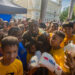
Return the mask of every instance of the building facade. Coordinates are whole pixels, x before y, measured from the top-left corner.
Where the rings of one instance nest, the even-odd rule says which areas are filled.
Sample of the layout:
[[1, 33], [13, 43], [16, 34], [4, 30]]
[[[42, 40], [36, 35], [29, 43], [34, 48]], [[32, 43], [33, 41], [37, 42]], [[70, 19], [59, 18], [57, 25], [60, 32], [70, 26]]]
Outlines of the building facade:
[[56, 2], [49, 0], [48, 0], [48, 4], [47, 8], [46, 15], [44, 20], [47, 22], [48, 21], [55, 21], [53, 20], [58, 21], [61, 20], [59, 18], [61, 11], [61, 0], [57, 0]]
[[[14, 3], [18, 4], [23, 7], [27, 8], [27, 14], [24, 15], [25, 17], [38, 20], [40, 19], [41, 5], [42, 0], [13, 0]], [[47, 11], [46, 10], [46, 15], [44, 19], [45, 22], [50, 21], [56, 20], [59, 21], [59, 17], [61, 10], [61, 0], [57, 0], [56, 2], [51, 1], [53, 0], [48, 0]]]

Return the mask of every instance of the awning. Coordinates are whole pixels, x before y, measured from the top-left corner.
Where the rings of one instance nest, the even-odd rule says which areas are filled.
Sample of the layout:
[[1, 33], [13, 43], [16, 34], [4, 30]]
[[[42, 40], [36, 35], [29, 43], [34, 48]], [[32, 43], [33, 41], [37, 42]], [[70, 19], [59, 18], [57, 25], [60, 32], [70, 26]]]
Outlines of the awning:
[[10, 1], [6, 0], [0, 0], [0, 14], [22, 14], [27, 13], [27, 9], [20, 6]]

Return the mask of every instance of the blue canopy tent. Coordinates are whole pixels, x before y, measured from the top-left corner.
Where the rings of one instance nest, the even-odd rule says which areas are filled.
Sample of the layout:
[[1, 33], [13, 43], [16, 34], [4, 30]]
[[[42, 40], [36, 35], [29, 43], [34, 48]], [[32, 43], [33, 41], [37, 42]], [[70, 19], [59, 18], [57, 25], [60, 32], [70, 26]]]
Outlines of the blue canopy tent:
[[9, 22], [12, 17], [12, 15], [10, 14], [0, 14], [0, 19], [1, 17], [4, 21], [8, 21]]
[[10, 1], [6, 0], [0, 0], [0, 18], [2, 18], [4, 20], [10, 21], [10, 19], [11, 19], [13, 14], [23, 14], [27, 13], [27, 9], [20, 6]]

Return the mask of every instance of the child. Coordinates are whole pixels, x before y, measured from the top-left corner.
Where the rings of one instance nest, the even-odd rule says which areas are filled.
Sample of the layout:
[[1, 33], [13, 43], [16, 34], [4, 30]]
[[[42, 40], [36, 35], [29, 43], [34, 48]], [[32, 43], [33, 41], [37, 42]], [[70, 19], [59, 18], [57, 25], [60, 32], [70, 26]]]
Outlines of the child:
[[32, 57], [33, 56], [34, 56], [37, 48], [36, 47], [36, 43], [33, 39], [32, 41], [30, 41], [29, 47], [26, 49], [28, 49], [27, 52], [27, 69], [29, 72], [27, 73], [32, 74], [34, 71], [35, 73], [35, 68], [30, 66], [30, 61]]
[[21, 31], [19, 27], [12, 27], [8, 32], [9, 37], [10, 36], [14, 36], [17, 37], [19, 41], [18, 52], [18, 58], [20, 58], [20, 60], [21, 60], [23, 64], [23, 68], [25, 69], [26, 65], [26, 60], [27, 52], [25, 47], [23, 46], [26, 44], [23, 44], [22, 39]]
[[2, 60], [0, 63], [0, 75], [23, 75], [23, 68], [22, 64], [20, 60], [16, 59], [18, 51], [18, 39], [16, 37], [8, 36], [4, 38], [3, 38], [1, 42], [2, 46], [3, 59]]
[[58, 30], [58, 23], [54, 22], [52, 22], [50, 26], [49, 33], [51, 33], [56, 30]]
[[22, 33], [20, 28], [15, 26], [13, 27], [11, 27], [8, 32], [9, 37], [10, 36], [14, 36], [17, 37], [19, 41], [22, 41]]
[[65, 73], [70, 71], [69, 70], [69, 69], [64, 66], [65, 62], [65, 56], [64, 49], [60, 47], [60, 43], [64, 40], [65, 34], [63, 32], [59, 31], [55, 31], [54, 33], [53, 31], [53, 34], [51, 38], [50, 39], [50, 43], [52, 47], [51, 51], [50, 52], [53, 56], [56, 62], [62, 69]]
[[63, 26], [63, 30], [65, 33], [65, 37], [63, 41], [60, 45], [62, 47], [63, 47], [69, 43], [69, 42], [73, 41], [74, 45], [75, 43], [75, 35], [71, 34], [73, 33], [73, 23], [71, 22], [67, 22], [69, 23], [65, 23], [61, 26]]
[[33, 40], [32, 40], [29, 45], [29, 47], [27, 51], [27, 62], [28, 64], [32, 56], [34, 56], [37, 48], [36, 47], [36, 42]]

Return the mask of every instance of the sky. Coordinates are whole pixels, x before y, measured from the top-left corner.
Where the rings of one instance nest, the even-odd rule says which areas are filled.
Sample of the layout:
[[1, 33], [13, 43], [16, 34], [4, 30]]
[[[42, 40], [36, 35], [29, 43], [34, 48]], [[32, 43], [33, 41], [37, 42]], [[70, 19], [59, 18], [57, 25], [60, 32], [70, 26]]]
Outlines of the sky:
[[70, 4], [71, 0], [62, 0], [62, 11], [66, 6], [67, 8]]
[[[62, 9], [60, 10], [62, 10], [70, 5], [70, 1], [72, 0], [62, 0]], [[56, 3], [56, 0], [52, 0], [55, 1]]]

